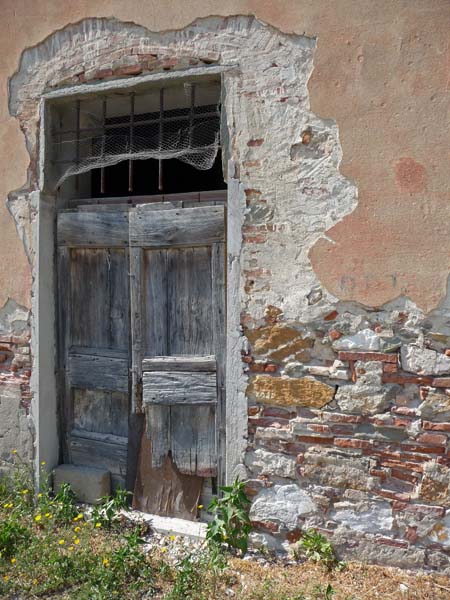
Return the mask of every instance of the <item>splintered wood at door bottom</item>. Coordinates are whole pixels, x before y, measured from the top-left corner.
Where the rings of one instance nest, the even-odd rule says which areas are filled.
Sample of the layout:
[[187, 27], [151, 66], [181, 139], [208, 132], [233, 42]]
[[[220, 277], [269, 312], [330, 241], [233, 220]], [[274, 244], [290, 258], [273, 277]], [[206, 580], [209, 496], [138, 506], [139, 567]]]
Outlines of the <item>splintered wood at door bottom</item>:
[[151, 463], [152, 444], [144, 429], [142, 435], [139, 455], [138, 468], [133, 499], [133, 508], [144, 512], [192, 520], [196, 520], [202, 486], [204, 481], [202, 477], [180, 474], [173, 462], [171, 456], [166, 455], [163, 464], [160, 468], [152, 468]]

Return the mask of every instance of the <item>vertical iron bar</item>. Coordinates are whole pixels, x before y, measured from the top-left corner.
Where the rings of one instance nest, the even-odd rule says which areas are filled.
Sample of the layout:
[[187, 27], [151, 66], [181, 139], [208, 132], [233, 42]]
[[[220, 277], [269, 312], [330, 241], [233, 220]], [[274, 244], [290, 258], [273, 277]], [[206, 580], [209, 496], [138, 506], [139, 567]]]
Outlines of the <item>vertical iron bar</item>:
[[[77, 99], [76, 104], [76, 165], [78, 169], [80, 158], [80, 123], [81, 101]], [[79, 175], [77, 172], [76, 177], [76, 192], [78, 195], [79, 189]]]
[[[160, 152], [162, 151], [163, 137], [163, 128], [164, 106], [164, 88], [160, 88], [160, 110], [159, 133], [159, 148]], [[158, 165], [158, 190], [163, 192], [163, 167], [162, 160], [163, 159], [159, 158]]]
[[[133, 91], [130, 96], [130, 126], [129, 130], [130, 154], [132, 154], [134, 149], [133, 147], [134, 139], [134, 122], [135, 100], [135, 95]], [[128, 178], [128, 191], [133, 193], [133, 161], [130, 157], [129, 161]]]
[[[104, 159], [105, 149], [106, 124], [107, 106], [107, 97], [105, 96], [103, 100], [102, 121], [103, 125], [102, 148], [102, 160]], [[105, 193], [105, 167], [102, 165], [101, 171], [100, 193], [103, 194]]]
[[192, 150], [194, 140], [193, 133], [194, 118], [195, 108], [195, 84], [193, 83], [191, 84], [190, 105], [189, 128], [189, 146]]

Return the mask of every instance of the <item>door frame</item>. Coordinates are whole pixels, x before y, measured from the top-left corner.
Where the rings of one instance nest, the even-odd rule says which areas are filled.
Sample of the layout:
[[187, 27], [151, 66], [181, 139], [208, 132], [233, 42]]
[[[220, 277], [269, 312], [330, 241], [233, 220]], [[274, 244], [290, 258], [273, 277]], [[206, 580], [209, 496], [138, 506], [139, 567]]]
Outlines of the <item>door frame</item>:
[[57, 373], [57, 325], [55, 228], [56, 212], [56, 194], [49, 186], [47, 174], [50, 166], [46, 150], [50, 125], [49, 104], [55, 98], [71, 100], [78, 95], [134, 87], [141, 84], [163, 84], [168, 80], [178, 80], [182, 82], [213, 75], [222, 77], [222, 138], [224, 142], [223, 162], [227, 167], [224, 175], [227, 182], [227, 208], [226, 231], [227, 250], [226, 263], [226, 369], [225, 420], [223, 469], [225, 482], [229, 483], [238, 475], [245, 479], [246, 473], [243, 463], [247, 442], [247, 401], [245, 393], [246, 381], [242, 366], [241, 356], [244, 340], [241, 330], [241, 271], [242, 229], [246, 204], [244, 189], [238, 178], [236, 165], [228, 150], [233, 146], [227, 142], [233, 138], [235, 132], [228, 127], [226, 116], [226, 92], [235, 86], [230, 84], [240, 74], [237, 66], [194, 67], [182, 72], [159, 73], [124, 79], [118, 79], [96, 84], [85, 84], [54, 91], [41, 96], [40, 103], [39, 162], [39, 190], [31, 196], [37, 214], [32, 227], [36, 251], [35, 260], [35, 274], [32, 287], [32, 352], [35, 359], [31, 384], [33, 394], [32, 413], [35, 429], [35, 472], [38, 480], [42, 461], [48, 470], [58, 465], [61, 459], [60, 433], [61, 429], [59, 409]]

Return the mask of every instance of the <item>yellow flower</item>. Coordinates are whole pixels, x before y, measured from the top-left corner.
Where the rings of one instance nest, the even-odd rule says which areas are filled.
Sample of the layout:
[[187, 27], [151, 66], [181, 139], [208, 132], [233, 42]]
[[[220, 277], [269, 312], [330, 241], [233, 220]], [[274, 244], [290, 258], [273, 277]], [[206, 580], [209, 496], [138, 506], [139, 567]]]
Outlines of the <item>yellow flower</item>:
[[51, 518], [52, 516], [52, 514], [48, 512], [49, 513], [45, 513], [45, 517], [47, 518]]
[[11, 558], [11, 564], [15, 564], [16, 563], [16, 559], [15, 558]]
[[171, 535], [170, 537], [169, 535], [169, 539], [172, 541], [173, 541], [177, 538], [176, 537], [175, 535]]
[[101, 527], [101, 523], [99, 522], [98, 521], [95, 525], [96, 528], [100, 528]]
[[166, 547], [162, 547], [161, 550], [161, 552], [165, 553], [166, 551], [167, 553], [167, 548]]
[[82, 525], [85, 527], [88, 526], [88, 522], [86, 522]]
[[46, 461], [41, 461], [41, 465], [44, 466], [46, 465]]
[[109, 566], [109, 560], [106, 558], [104, 558], [103, 561], [102, 560], [104, 566], [107, 567]]
[[203, 509], [204, 506], [201, 504], [199, 505], [198, 506], [199, 511], [200, 510]]
[[43, 494], [42, 493], [38, 493], [37, 496], [38, 498], [42, 498]]
[[58, 543], [59, 545], [63, 545], [65, 544], [65, 540], [64, 539], [60, 539]]
[[73, 541], [74, 544], [77, 545], [80, 543], [80, 539], [76, 537], [75, 537]]
[[23, 489], [21, 493], [24, 495], [27, 495], [29, 492], [29, 490], [27, 489]]
[[85, 516], [81, 513], [77, 515], [73, 520], [75, 522], [76, 522], [83, 519], [84, 517]]
[[35, 516], [34, 520], [37, 522], [41, 521], [42, 517], [42, 516], [43, 515], [39, 514]]
[[81, 527], [77, 526], [74, 528], [74, 532], [78, 532], [81, 531]]
[[8, 575], [5, 575], [4, 574], [3, 579], [6, 583], [9, 579], [9, 576]]
[[71, 551], [75, 550], [74, 549], [74, 547], [73, 546], [69, 546], [68, 550]]
[[37, 585], [38, 584], [38, 580], [37, 579], [33, 579], [32, 583], [33, 585]]
[[13, 454], [17, 454], [17, 449], [13, 449], [11, 453]]

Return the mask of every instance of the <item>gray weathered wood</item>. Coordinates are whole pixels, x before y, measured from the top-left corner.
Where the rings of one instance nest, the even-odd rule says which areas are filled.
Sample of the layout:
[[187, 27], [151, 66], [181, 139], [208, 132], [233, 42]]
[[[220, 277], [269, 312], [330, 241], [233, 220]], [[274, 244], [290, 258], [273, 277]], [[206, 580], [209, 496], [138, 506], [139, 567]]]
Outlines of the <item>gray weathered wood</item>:
[[72, 464], [104, 468], [108, 469], [116, 480], [124, 483], [125, 479], [127, 459], [127, 438], [113, 438], [99, 434], [88, 436], [83, 432], [80, 436], [78, 432], [74, 432], [69, 437], [70, 458]]
[[66, 368], [68, 378], [71, 386], [81, 388], [128, 392], [128, 360], [100, 356], [78, 355], [70, 354], [68, 360], [68, 364]]
[[216, 384], [216, 373], [159, 371], [160, 372], [147, 372], [143, 373], [143, 401], [145, 405], [152, 404], [173, 405], [178, 404], [217, 403]]
[[74, 247], [123, 247], [128, 245], [128, 211], [89, 211], [63, 211], [58, 214], [57, 225], [57, 235], [58, 245], [62, 245]]
[[211, 355], [209, 356], [160, 356], [152, 358], [144, 358], [142, 365], [143, 372], [148, 371], [197, 371], [216, 372], [216, 360], [215, 356]]
[[168, 262], [168, 339], [169, 355], [202, 355], [213, 354], [212, 311], [211, 303], [212, 299], [211, 270], [211, 252], [209, 247], [200, 247], [196, 248], [180, 248], [167, 250]]
[[73, 389], [73, 398], [74, 428], [72, 431], [77, 430], [88, 432], [92, 432], [115, 435], [124, 437], [128, 436], [128, 394], [115, 391], [111, 392], [97, 389]]
[[132, 379], [131, 384], [131, 413], [142, 413], [142, 369], [143, 347], [143, 300], [142, 296], [143, 274], [143, 250], [137, 246], [130, 249], [130, 284], [131, 328], [131, 375]]
[[147, 434], [151, 441], [151, 463], [153, 467], [157, 468], [162, 466], [170, 450], [170, 432], [171, 428], [170, 421], [170, 406], [154, 404], [145, 407], [146, 418], [147, 422]]
[[168, 353], [168, 333], [167, 262], [167, 250], [144, 250], [144, 265], [142, 275], [143, 299], [143, 349], [146, 355], [162, 355]]
[[225, 419], [226, 415], [225, 400], [225, 386], [226, 346], [225, 323], [225, 248], [223, 243], [217, 243], [212, 246], [212, 308], [213, 314], [212, 323], [212, 327], [214, 339], [214, 350], [217, 363], [217, 395], [218, 403], [215, 416], [216, 420], [217, 462], [218, 485], [224, 485], [223, 476], [223, 462], [226, 450], [225, 439]]
[[134, 246], [149, 247], [190, 246], [200, 244], [208, 244], [224, 240], [224, 208], [219, 206], [201, 208], [193, 208], [159, 211], [139, 211], [135, 209], [129, 212], [130, 224], [130, 244]]
[[208, 406], [177, 405], [171, 407], [170, 430], [170, 447], [174, 462], [181, 473], [195, 475], [203, 477], [215, 476], [217, 472], [215, 413], [215, 406]]

